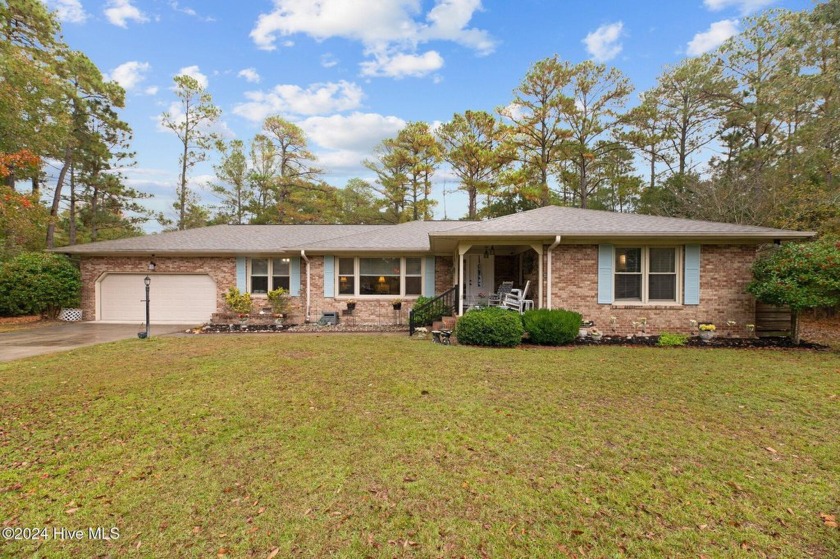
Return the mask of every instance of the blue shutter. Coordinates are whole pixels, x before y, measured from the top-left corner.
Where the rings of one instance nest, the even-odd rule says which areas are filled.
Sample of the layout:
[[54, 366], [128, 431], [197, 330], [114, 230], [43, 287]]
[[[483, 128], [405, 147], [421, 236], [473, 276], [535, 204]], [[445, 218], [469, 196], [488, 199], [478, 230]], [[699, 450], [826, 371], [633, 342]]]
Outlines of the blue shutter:
[[246, 264], [247, 260], [246, 257], [240, 256], [236, 258], [236, 286], [239, 291], [243, 293], [247, 291], [246, 272]]
[[699, 305], [700, 301], [700, 245], [685, 245], [684, 276], [684, 304], [689, 305]]
[[335, 297], [335, 260], [333, 256], [324, 256], [324, 297], [331, 298]]
[[613, 271], [614, 254], [613, 249], [613, 245], [607, 244], [598, 245], [598, 304], [613, 304], [613, 288], [614, 284]]
[[301, 261], [300, 257], [290, 257], [290, 285], [289, 292], [290, 296], [300, 296], [301, 280]]
[[428, 297], [433, 297], [435, 294], [435, 256], [425, 256], [424, 285], [423, 294]]

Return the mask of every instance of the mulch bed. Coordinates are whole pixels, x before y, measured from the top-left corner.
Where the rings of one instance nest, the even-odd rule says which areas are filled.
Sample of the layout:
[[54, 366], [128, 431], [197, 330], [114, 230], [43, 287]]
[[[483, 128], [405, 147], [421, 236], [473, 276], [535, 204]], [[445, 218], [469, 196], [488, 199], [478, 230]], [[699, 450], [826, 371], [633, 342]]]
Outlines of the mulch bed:
[[[794, 344], [790, 338], [782, 337], [750, 338], [741, 338], [715, 337], [708, 341], [704, 341], [696, 337], [690, 337], [682, 347], [711, 348], [771, 348], [794, 349], [825, 350], [829, 349], [826, 345], [801, 340], [799, 344]], [[629, 346], [647, 346], [652, 347], [657, 346], [659, 337], [655, 336], [603, 336], [600, 341], [595, 341], [590, 338], [576, 338], [572, 345], [579, 346], [601, 346], [606, 345]]]

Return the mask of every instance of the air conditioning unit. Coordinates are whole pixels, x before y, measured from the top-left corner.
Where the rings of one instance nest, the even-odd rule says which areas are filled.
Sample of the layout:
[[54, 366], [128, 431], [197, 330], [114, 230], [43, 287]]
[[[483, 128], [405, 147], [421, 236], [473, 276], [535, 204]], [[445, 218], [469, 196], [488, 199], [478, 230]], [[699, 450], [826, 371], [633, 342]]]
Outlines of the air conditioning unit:
[[339, 311], [323, 311], [318, 323], [322, 325], [337, 325], [339, 321]]

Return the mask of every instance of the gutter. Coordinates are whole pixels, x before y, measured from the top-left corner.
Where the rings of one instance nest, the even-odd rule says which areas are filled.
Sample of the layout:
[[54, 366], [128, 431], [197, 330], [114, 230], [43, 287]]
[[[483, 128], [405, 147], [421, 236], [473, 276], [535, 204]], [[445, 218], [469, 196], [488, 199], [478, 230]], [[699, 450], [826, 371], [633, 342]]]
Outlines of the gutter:
[[547, 265], [548, 269], [547, 276], [547, 285], [546, 306], [548, 309], [552, 309], [552, 281], [553, 273], [552, 260], [553, 250], [561, 243], [562, 236], [557, 235], [553, 244], [549, 246], [548, 250]]
[[311, 289], [311, 285], [310, 264], [310, 260], [306, 255], [304, 249], [301, 249], [301, 258], [305, 261], [306, 267], [306, 289], [305, 312], [305, 322], [310, 322], [311, 315], [310, 310]]

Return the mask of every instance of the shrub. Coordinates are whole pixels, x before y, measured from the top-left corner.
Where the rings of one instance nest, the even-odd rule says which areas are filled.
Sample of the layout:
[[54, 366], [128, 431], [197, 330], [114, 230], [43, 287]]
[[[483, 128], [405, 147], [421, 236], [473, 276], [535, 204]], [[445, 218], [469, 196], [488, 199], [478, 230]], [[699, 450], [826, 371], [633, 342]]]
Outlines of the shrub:
[[443, 316], [452, 313], [455, 309], [449, 309], [442, 299], [425, 309], [420, 309], [421, 306], [426, 304], [433, 299], [431, 297], [420, 296], [415, 301], [412, 308], [414, 311], [414, 323], [420, 325], [431, 325], [435, 320], [439, 320]]
[[659, 337], [657, 344], [658, 346], [667, 347], [671, 347], [684, 346], [688, 340], [688, 336], [686, 335], [676, 333], [662, 332]]
[[273, 313], [278, 314], [284, 314], [287, 312], [289, 305], [289, 296], [287, 291], [281, 287], [279, 287], [272, 291], [268, 292], [267, 297], [272, 309]]
[[20, 254], [0, 265], [0, 315], [9, 316], [17, 316], [35, 314], [43, 314], [54, 319], [62, 307], [78, 307], [80, 301], [81, 279], [79, 270], [69, 259], [61, 255], [32, 252]]
[[250, 314], [252, 307], [252, 302], [250, 293], [246, 292], [241, 294], [237, 287], [231, 287], [225, 295], [225, 302], [228, 308], [233, 312], [241, 315]]
[[581, 325], [581, 315], [576, 312], [560, 309], [553, 310], [549, 309], [537, 309], [527, 311], [521, 316], [525, 331], [529, 334], [530, 340], [534, 343], [542, 345], [558, 345], [570, 343], [578, 336]]
[[493, 307], [477, 310], [465, 313], [457, 322], [455, 334], [460, 344], [499, 347], [512, 347], [520, 344], [524, 331], [519, 315], [509, 310]]

